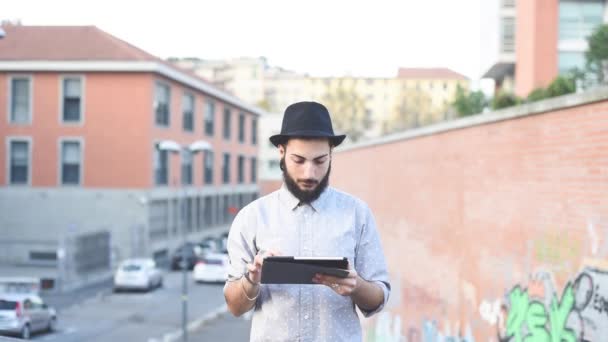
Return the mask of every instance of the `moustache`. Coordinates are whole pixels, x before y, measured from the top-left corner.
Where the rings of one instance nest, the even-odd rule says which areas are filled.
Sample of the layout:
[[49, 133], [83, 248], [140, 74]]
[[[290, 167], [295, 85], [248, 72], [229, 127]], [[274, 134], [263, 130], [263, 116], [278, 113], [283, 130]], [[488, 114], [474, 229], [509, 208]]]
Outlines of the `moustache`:
[[306, 185], [315, 185], [319, 183], [320, 182], [314, 179], [304, 179], [297, 182], [302, 183]]

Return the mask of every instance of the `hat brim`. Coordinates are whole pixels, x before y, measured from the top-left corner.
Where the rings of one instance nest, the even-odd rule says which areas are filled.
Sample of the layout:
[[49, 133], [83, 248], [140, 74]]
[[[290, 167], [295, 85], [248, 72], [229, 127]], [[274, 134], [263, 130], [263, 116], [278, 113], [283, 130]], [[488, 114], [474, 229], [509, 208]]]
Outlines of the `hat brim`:
[[277, 147], [281, 144], [285, 143], [288, 139], [293, 138], [326, 138], [330, 140], [331, 145], [335, 147], [339, 145], [343, 142], [347, 135], [330, 135], [324, 132], [318, 132], [304, 131], [296, 132], [298, 131], [287, 134], [279, 134], [271, 136], [269, 139], [272, 144]]

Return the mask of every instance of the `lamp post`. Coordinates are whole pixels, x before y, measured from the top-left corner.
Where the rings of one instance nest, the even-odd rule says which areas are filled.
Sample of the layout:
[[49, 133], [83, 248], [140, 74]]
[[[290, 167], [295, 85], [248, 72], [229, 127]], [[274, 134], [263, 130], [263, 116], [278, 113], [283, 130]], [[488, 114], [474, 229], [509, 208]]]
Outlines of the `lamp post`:
[[[181, 225], [182, 241], [183, 242], [181, 259], [182, 277], [182, 293], [181, 297], [182, 307], [182, 337], [183, 341], [188, 341], [187, 326], [187, 318], [188, 314], [187, 309], [188, 294], [187, 275], [187, 265], [185, 252], [185, 248], [187, 241], [187, 234], [186, 227], [182, 219], [183, 211], [181, 197], [178, 191], [178, 200], [179, 216], [178, 225]], [[176, 142], [171, 140], [162, 140], [157, 145], [157, 149], [160, 151], [165, 151], [180, 154], [185, 149], [194, 155], [195, 154], [202, 151], [211, 151], [212, 147], [208, 142], [201, 140], [197, 140], [184, 148]], [[175, 183], [176, 190], [178, 190], [178, 185], [176, 180]]]

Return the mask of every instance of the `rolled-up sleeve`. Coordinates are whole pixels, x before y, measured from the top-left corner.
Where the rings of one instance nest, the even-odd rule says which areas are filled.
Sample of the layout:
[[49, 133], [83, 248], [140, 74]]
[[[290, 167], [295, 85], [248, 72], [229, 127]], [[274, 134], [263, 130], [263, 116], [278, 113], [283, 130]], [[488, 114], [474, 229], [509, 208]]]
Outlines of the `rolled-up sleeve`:
[[378, 285], [382, 290], [384, 295], [383, 302], [376, 309], [368, 311], [359, 308], [366, 318], [382, 310], [388, 301], [391, 289], [388, 274], [385, 258], [376, 226], [375, 220], [369, 208], [364, 205], [364, 215], [363, 215], [359, 241], [357, 245], [355, 260], [355, 269], [361, 278]]
[[229, 257], [228, 281], [234, 281], [240, 279], [246, 271], [246, 264], [252, 263], [257, 251], [255, 251], [255, 229], [254, 225], [255, 221], [251, 216], [251, 207], [247, 206], [238, 213], [233, 221], [229, 232], [227, 244], [227, 249]]

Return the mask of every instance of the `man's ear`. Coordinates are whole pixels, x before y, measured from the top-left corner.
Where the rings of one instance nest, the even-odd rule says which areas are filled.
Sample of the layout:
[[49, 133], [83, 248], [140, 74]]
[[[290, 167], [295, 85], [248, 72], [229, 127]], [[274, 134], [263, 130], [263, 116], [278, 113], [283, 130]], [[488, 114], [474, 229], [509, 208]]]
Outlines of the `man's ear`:
[[278, 146], [279, 151], [280, 155], [280, 158], [283, 158], [285, 155], [285, 145], [281, 144], [279, 145]]

